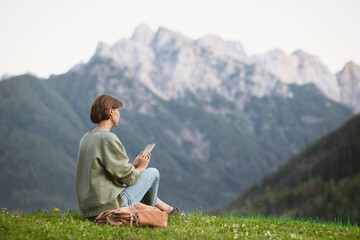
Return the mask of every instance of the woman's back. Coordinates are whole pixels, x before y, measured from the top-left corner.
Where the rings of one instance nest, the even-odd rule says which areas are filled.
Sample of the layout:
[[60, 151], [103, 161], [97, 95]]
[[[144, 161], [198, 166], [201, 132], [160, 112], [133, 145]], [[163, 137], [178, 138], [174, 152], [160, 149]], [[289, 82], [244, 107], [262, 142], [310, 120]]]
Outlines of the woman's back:
[[130, 164], [124, 148], [118, 138], [114, 134], [102, 129], [97, 129], [96, 131], [86, 133], [80, 141], [76, 177], [76, 189], [79, 206], [85, 217], [97, 215], [105, 209], [114, 209], [119, 207], [117, 197], [125, 188], [123, 183], [128, 184], [135, 183], [140, 173]]

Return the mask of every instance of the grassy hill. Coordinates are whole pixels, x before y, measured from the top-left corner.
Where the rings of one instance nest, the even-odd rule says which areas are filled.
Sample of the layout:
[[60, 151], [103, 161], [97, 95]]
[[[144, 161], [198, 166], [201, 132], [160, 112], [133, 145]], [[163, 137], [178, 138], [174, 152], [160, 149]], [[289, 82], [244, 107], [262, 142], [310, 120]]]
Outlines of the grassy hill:
[[0, 164], [1, 168], [0, 181], [0, 205], [12, 208], [35, 209], [47, 208], [57, 204], [68, 207], [75, 207], [76, 200], [75, 196], [74, 179], [76, 164], [74, 157], [77, 153], [77, 146], [82, 133], [85, 129], [81, 121], [68, 102], [63, 99], [56, 91], [46, 85], [44, 81], [29, 75], [25, 75], [2, 81], [0, 89], [0, 124], [1, 128], [0, 141]]
[[199, 213], [190, 213], [188, 218], [183, 218], [169, 217], [168, 226], [164, 229], [156, 229], [147, 227], [139, 228], [134, 227], [98, 226], [91, 222], [83, 220], [78, 212], [54, 213], [48, 212], [28, 213], [14, 212], [7, 214], [5, 210], [0, 216], [0, 239], [108, 239], [304, 239], [360, 239], [360, 228], [356, 225], [352, 225], [348, 223], [342, 224], [338, 222], [326, 222], [320, 223], [310, 219], [300, 221], [296, 221], [289, 219], [283, 219], [256, 217], [216, 217], [206, 216]]
[[221, 208], [216, 210], [216, 212], [228, 212], [244, 214], [260, 213], [266, 216], [314, 217], [327, 220], [336, 218], [349, 219], [352, 221], [360, 221], [360, 131], [360, 115], [356, 115], [340, 128], [324, 137], [316, 141], [306, 148], [299, 154], [295, 156], [288, 162], [279, 168], [275, 173], [267, 174], [260, 183], [255, 184], [227, 205]]

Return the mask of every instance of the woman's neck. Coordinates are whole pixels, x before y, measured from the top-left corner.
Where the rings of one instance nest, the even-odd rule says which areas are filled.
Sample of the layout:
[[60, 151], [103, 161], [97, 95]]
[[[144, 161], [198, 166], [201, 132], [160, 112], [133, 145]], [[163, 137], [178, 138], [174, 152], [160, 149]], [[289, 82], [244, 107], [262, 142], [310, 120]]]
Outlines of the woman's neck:
[[93, 131], [96, 131], [98, 129], [103, 129], [107, 131], [110, 131], [112, 127], [111, 121], [105, 120], [103, 121], [101, 121]]

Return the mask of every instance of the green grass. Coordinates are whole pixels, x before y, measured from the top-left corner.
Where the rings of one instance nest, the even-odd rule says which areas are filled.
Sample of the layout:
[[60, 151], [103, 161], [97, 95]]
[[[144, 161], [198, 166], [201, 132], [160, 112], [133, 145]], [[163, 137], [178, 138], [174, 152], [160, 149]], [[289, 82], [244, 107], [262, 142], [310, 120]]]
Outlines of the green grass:
[[65, 213], [45, 212], [23, 213], [25, 212], [10, 212], [2, 211], [0, 218], [0, 239], [360, 239], [360, 227], [356, 225], [346, 224], [345, 225], [338, 222], [319, 223], [314, 220], [298, 220], [255, 217], [220, 217], [206, 216], [199, 213], [190, 213], [187, 218], [183, 218], [169, 217], [168, 227], [165, 229], [157, 229], [148, 227], [140, 228], [132, 227], [98, 226], [91, 222], [82, 219], [80, 213], [69, 211]]

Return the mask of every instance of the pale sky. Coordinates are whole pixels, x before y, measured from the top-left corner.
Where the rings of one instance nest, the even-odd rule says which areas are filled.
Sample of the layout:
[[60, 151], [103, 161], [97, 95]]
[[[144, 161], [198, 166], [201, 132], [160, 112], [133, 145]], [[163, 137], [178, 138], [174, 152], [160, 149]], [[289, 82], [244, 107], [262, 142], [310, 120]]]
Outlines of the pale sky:
[[130, 38], [137, 25], [145, 23], [156, 32], [160, 26], [180, 33], [192, 39], [197, 39], [208, 34], [214, 34], [226, 40], [234, 40], [242, 43], [248, 55], [263, 54], [272, 49], [279, 48], [289, 54], [298, 49], [318, 56], [333, 74], [341, 70], [346, 62], [351, 60], [360, 65], [360, 0], [203, 0], [68, 0], [0, 0], [0, 77], [4, 74], [16, 75], [30, 72], [41, 77], [47, 77], [51, 74], [62, 74], [79, 62], [87, 62], [94, 53], [98, 42], [102, 41], [111, 45], [123, 38]]

